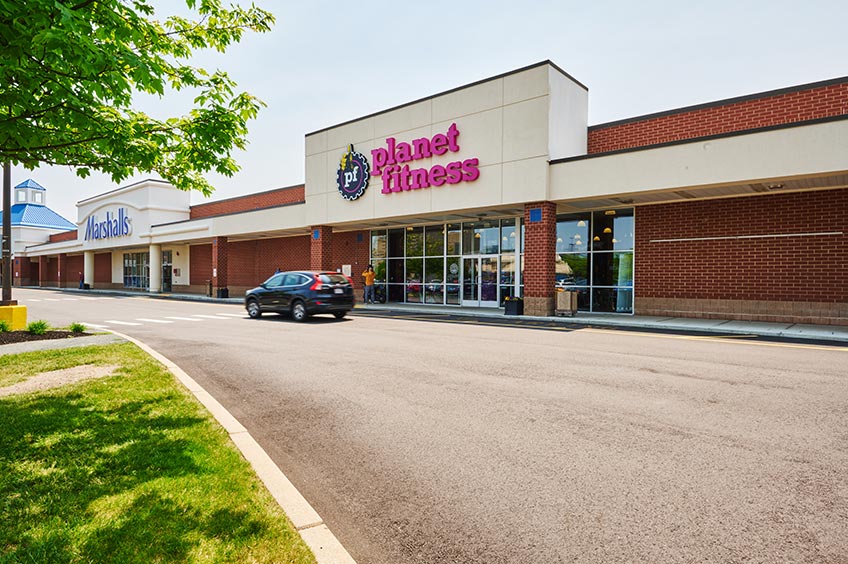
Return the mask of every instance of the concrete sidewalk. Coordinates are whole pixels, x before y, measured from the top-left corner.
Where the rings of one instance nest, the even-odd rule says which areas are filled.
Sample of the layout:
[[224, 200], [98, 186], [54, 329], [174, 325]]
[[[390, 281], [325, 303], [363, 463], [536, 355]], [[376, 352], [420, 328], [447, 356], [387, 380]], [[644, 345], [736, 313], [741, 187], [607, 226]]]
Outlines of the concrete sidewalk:
[[[848, 343], [848, 326], [813, 325], [803, 324], [757, 322], [720, 319], [705, 319], [674, 317], [661, 317], [618, 314], [594, 314], [580, 313], [574, 317], [545, 317], [523, 316], [514, 319], [542, 321], [578, 325], [590, 325], [594, 327], [615, 327], [651, 330], [688, 331], [723, 334], [751, 335], [797, 339], [834, 341]], [[503, 308], [478, 308], [408, 304], [356, 304], [356, 311], [393, 311], [423, 314], [454, 315], [474, 317], [504, 317]], [[244, 297], [216, 298], [203, 295], [170, 293], [151, 294], [144, 292], [113, 290], [81, 290], [74, 288], [52, 288], [24, 287], [28, 289], [38, 289], [88, 295], [111, 295], [219, 303], [242, 304]]]

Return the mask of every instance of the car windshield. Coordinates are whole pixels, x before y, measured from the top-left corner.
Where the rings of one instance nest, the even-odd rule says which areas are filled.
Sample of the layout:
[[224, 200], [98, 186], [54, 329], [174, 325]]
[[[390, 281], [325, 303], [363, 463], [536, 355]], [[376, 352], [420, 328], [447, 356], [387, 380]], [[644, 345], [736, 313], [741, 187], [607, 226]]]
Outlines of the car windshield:
[[263, 286], [270, 287], [274, 287], [282, 285], [283, 281], [284, 273], [279, 273], [272, 276], [263, 283]]
[[347, 278], [340, 274], [320, 274], [319, 276], [322, 283], [327, 284], [347, 284], [348, 282]]

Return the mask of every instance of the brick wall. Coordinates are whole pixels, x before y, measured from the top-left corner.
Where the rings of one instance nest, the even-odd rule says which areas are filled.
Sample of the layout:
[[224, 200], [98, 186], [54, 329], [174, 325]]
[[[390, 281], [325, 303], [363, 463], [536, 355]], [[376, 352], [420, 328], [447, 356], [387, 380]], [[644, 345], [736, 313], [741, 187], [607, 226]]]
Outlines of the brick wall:
[[206, 280], [211, 280], [212, 270], [212, 248], [211, 244], [200, 244], [189, 246], [189, 261], [190, 265], [189, 278], [190, 285], [205, 285]]
[[62, 286], [67, 287], [78, 288], [79, 284], [79, 274], [84, 271], [84, 255], [67, 255], [65, 266], [63, 266], [62, 279]]
[[[554, 310], [555, 262], [556, 240], [556, 205], [551, 202], [539, 202], [525, 205], [524, 216], [525, 226], [524, 257], [525, 263], [523, 283], [524, 287], [524, 314], [529, 315], [552, 315]], [[541, 222], [531, 222], [531, 212], [535, 209], [541, 209]]]
[[190, 219], [195, 219], [259, 209], [288, 204], [304, 202], [304, 186], [300, 185], [262, 192], [254, 194], [191, 206], [190, 211]]
[[848, 115], [848, 79], [846, 82], [788, 92], [739, 101], [691, 110], [682, 109], [678, 112], [621, 123], [600, 124], [589, 128], [588, 137], [588, 153], [593, 154], [695, 138], [843, 115]]
[[330, 269], [335, 270], [341, 269], [344, 264], [351, 264], [351, 278], [355, 288], [363, 288], [363, 282], [361, 274], [366, 268], [369, 263], [370, 255], [370, 232], [366, 230], [341, 233], [334, 233], [333, 256]]
[[[330, 270], [333, 262], [333, 244], [334, 237], [333, 228], [329, 226], [312, 226], [310, 230], [313, 234], [310, 237], [310, 270]], [[317, 232], [318, 238], [314, 237]]]
[[101, 253], [95, 254], [94, 261], [94, 283], [102, 287], [111, 286], [112, 280], [112, 260], [111, 253]]
[[49, 236], [49, 242], [56, 242], [76, 240], [78, 236], [78, 231], [76, 230], [53, 234]]
[[[637, 314], [668, 314], [685, 311], [704, 317], [725, 317], [751, 320], [835, 323], [848, 322], [848, 285], [844, 282], [848, 253], [848, 189], [677, 203], [639, 207], [636, 213], [635, 289]], [[800, 236], [660, 242], [655, 240], [664, 239], [727, 237], [842, 232], [842, 235]]]

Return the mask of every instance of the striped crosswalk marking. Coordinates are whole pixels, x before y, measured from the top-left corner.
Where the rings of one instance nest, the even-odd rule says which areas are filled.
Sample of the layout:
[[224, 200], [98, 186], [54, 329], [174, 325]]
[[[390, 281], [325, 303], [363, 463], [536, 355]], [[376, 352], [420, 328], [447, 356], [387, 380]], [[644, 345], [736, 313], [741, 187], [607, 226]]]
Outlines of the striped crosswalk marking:
[[132, 326], [136, 326], [143, 325], [140, 323], [128, 322], [124, 321], [110, 320], [105, 320], [106, 323], [122, 325]]
[[166, 316], [166, 319], [168, 319], [186, 321], [190, 321], [197, 322], [202, 321], [201, 319], [185, 317], [173, 316]]
[[63, 298], [62, 302], [63, 301], [77, 301], [77, 298]]
[[246, 316], [246, 314], [241, 314], [225, 313], [221, 313], [217, 315], [232, 317], [241, 318], [247, 317]]
[[90, 323], [83, 323], [86, 327], [90, 327], [100, 329], [106, 329], [109, 327], [106, 325]]
[[38, 299], [29, 299], [25, 301], [29, 302], [39, 302], [42, 300]]
[[56, 298], [46, 298], [45, 301], [50, 301], [52, 302], [61, 301], [60, 299]]
[[226, 319], [228, 318], [211, 315], [197, 314], [192, 315], [196, 317], [208, 319]]
[[137, 321], [165, 324], [173, 323], [172, 321], [155, 319], [145, 318], [136, 318]]

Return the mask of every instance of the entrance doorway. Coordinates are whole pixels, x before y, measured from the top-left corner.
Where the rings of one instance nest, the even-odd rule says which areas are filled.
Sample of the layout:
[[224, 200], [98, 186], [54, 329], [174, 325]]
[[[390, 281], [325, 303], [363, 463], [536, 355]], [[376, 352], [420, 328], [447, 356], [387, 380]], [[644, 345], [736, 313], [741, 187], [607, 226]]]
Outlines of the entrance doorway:
[[172, 292], [172, 251], [162, 251], [162, 272], [161, 283], [162, 285], [161, 292]]
[[481, 256], [463, 257], [462, 306], [479, 307], [498, 307], [498, 255], [479, 255]]

